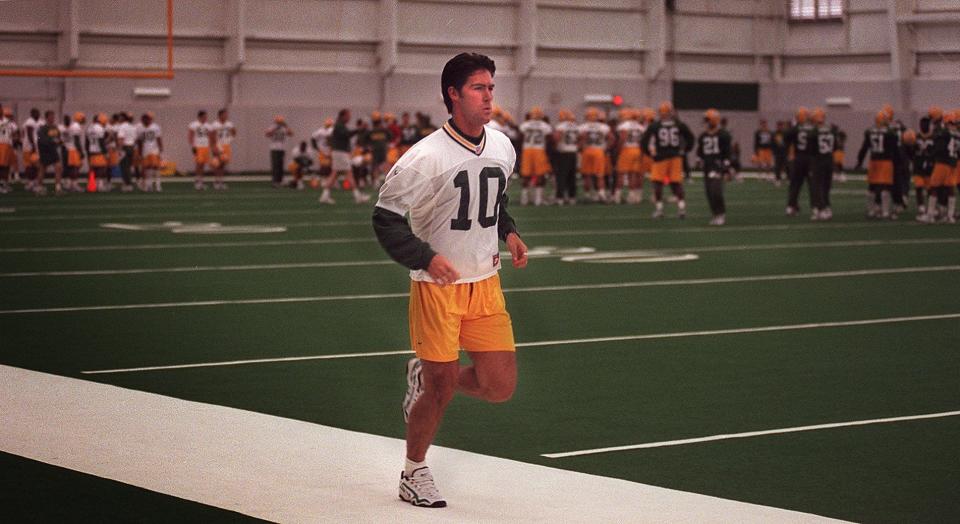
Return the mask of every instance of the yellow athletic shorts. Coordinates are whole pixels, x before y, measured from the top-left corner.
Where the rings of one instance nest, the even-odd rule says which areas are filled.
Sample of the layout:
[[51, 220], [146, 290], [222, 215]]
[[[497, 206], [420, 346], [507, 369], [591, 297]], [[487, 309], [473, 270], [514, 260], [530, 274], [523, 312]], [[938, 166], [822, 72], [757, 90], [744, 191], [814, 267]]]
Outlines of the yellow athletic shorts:
[[551, 172], [552, 170], [545, 150], [541, 149], [529, 148], [522, 151], [520, 175], [524, 177], [529, 177], [534, 176], [538, 177], [543, 176]]
[[641, 173], [641, 151], [639, 147], [624, 147], [620, 152], [617, 159], [616, 169], [618, 173], [622, 174], [629, 173]]
[[146, 169], [155, 169], [159, 168], [161, 164], [161, 160], [159, 154], [147, 154], [143, 160], [142, 167]]
[[766, 166], [771, 166], [773, 163], [773, 154], [771, 148], [758, 148], [756, 152], [756, 158], [755, 163], [759, 165]]
[[14, 162], [15, 158], [15, 154], [13, 148], [10, 144], [0, 143], [0, 167], [7, 167], [11, 166]]
[[460, 348], [470, 352], [515, 351], [511, 319], [505, 308], [505, 302], [500, 283], [499, 274], [495, 275], [478, 282], [441, 286], [431, 282], [411, 281], [409, 308], [409, 326], [411, 346], [420, 359], [435, 362], [450, 362], [458, 360]]
[[868, 171], [867, 178], [869, 184], [892, 185], [894, 177], [894, 168], [892, 160], [870, 160], [868, 163]]
[[210, 151], [209, 147], [197, 147], [194, 160], [197, 165], [204, 165], [209, 163], [211, 158]]
[[583, 175], [604, 176], [606, 157], [605, 152], [602, 148], [594, 147], [585, 148], [581, 156], [581, 172]]
[[655, 161], [652, 168], [651, 180], [655, 182], [668, 183], [679, 183], [683, 181], [683, 162], [681, 157], [672, 157], [659, 161]]
[[221, 165], [228, 163], [232, 158], [232, 149], [231, 144], [226, 144], [224, 145], [218, 146], [220, 150], [219, 158]]

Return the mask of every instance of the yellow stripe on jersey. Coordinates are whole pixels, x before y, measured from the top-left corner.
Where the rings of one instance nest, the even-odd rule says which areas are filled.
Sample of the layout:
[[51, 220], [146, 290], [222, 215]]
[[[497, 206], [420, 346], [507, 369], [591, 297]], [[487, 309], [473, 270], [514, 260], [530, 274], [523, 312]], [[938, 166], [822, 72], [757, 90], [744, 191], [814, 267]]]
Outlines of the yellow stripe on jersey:
[[483, 152], [486, 141], [486, 132], [481, 139], [480, 143], [475, 145], [456, 131], [448, 121], [442, 128], [446, 133], [451, 138], [463, 147], [478, 156]]

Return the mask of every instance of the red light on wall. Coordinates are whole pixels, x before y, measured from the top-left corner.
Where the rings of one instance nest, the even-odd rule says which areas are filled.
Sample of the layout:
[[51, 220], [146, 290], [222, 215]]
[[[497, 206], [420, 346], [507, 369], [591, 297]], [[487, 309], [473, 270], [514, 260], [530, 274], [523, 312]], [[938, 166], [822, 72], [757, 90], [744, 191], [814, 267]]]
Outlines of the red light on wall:
[[618, 107], [622, 105], [623, 103], [623, 97], [620, 95], [614, 95], [612, 99], [612, 102], [613, 106]]

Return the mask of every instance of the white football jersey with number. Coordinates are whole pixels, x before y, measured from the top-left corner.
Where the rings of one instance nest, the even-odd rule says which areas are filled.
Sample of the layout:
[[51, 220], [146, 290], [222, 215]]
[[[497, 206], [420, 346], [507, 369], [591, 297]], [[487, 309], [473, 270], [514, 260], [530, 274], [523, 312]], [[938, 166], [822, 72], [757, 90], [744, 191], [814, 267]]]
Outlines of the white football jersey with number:
[[[515, 149], [506, 135], [487, 126], [481, 144], [475, 146], [455, 131], [449, 123], [417, 143], [401, 157], [388, 174], [381, 189], [377, 206], [400, 215], [409, 213], [411, 229], [418, 238], [430, 244], [433, 250], [449, 259], [462, 277], [455, 283], [477, 282], [493, 275], [500, 269], [498, 227], [499, 207], [502, 195], [506, 193], [508, 175], [513, 169], [516, 159]], [[433, 281], [425, 269], [410, 271], [411, 279], [419, 281]]]
[[546, 149], [546, 144], [547, 136], [552, 133], [553, 129], [549, 124], [541, 120], [528, 120], [520, 125], [519, 129], [523, 135], [523, 147], [526, 149]]

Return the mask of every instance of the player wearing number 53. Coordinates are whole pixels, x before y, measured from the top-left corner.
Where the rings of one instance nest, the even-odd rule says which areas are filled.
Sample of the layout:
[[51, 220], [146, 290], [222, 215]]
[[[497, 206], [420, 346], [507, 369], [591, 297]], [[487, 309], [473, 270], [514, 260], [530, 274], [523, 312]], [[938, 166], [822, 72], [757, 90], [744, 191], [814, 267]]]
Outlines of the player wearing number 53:
[[[463, 52], [447, 62], [440, 77], [444, 103], [452, 117], [439, 129], [417, 143], [402, 156], [387, 175], [373, 214], [373, 226], [380, 244], [393, 259], [410, 269], [409, 336], [416, 357], [407, 363], [407, 391], [402, 405], [406, 428], [406, 462], [399, 485], [400, 498], [418, 507], [446, 507], [424, 459], [449, 402], [457, 391], [490, 402], [504, 402], [512, 396], [517, 377], [513, 331], [498, 277], [500, 262], [498, 238], [506, 243], [516, 269], [527, 265], [527, 250], [507, 209], [507, 173], [511, 173], [517, 154], [505, 134], [485, 126], [492, 116], [495, 64], [487, 56]], [[467, 352], [473, 364], [464, 368], [458, 363], [460, 348]]]

